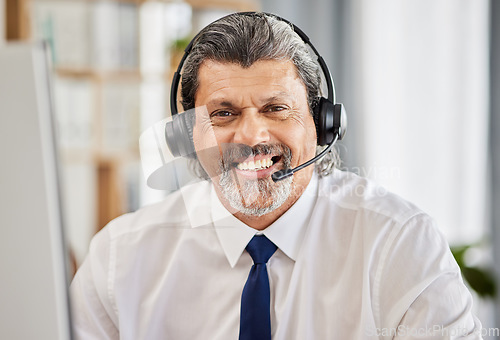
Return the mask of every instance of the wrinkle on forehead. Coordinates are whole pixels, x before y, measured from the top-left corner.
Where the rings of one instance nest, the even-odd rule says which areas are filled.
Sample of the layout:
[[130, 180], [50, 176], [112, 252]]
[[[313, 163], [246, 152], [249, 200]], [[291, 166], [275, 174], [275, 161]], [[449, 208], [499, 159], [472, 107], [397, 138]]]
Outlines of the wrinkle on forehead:
[[206, 60], [201, 65], [199, 71], [199, 84], [197, 92], [195, 96], [195, 101], [200, 95], [205, 98], [209, 98], [211, 102], [222, 101], [226, 99], [225, 90], [238, 90], [241, 94], [245, 94], [250, 88], [262, 90], [261, 101], [265, 101], [266, 98], [277, 97], [287, 97], [301, 95], [306, 95], [306, 88], [302, 81], [298, 75], [295, 65], [290, 61], [270, 60], [264, 60], [258, 61], [247, 68], [244, 68], [238, 64], [229, 62], [225, 63], [210, 60]]

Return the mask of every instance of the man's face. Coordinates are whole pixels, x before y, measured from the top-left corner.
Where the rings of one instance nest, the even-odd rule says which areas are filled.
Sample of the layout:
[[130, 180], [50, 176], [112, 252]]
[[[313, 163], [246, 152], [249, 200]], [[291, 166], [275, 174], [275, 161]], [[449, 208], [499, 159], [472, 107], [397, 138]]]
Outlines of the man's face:
[[202, 63], [199, 70], [199, 85], [195, 98], [195, 107], [205, 109], [196, 111], [196, 123], [193, 130], [193, 138], [198, 157], [204, 169], [212, 179], [219, 196], [233, 208], [246, 215], [261, 216], [277, 209], [287, 209], [298, 198], [309, 181], [312, 174], [312, 166], [298, 172], [292, 177], [275, 183], [271, 178], [271, 174], [283, 168], [294, 167], [314, 157], [316, 146], [316, 134], [314, 122], [309, 110], [305, 86], [297, 74], [296, 69], [292, 62], [271, 60], [259, 61], [247, 69], [233, 63], [223, 63], [207, 60]]

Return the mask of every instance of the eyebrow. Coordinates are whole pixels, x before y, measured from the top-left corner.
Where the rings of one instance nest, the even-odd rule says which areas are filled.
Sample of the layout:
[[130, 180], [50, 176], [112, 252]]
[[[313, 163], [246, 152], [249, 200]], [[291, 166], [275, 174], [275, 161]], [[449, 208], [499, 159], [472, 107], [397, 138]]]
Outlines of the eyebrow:
[[[266, 104], [269, 103], [278, 101], [286, 99], [293, 99], [293, 97], [289, 93], [284, 91], [281, 91], [269, 97], [262, 99], [261, 102]], [[227, 107], [231, 107], [231, 108], [236, 106], [231, 101], [224, 98], [213, 98], [215, 99], [211, 100], [207, 103], [207, 106], [214, 106]]]
[[263, 102], [267, 103], [272, 102], [273, 102], [285, 99], [293, 99], [293, 95], [292, 97], [288, 92], [281, 91], [270, 97], [266, 98]]

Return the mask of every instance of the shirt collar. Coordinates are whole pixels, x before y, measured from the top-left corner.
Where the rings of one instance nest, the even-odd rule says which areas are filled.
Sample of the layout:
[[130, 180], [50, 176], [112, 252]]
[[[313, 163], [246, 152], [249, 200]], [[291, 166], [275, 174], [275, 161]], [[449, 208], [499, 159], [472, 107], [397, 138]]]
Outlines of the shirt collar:
[[212, 219], [217, 235], [230, 265], [233, 268], [238, 261], [246, 246], [255, 234], [261, 233], [267, 237], [283, 252], [294, 261], [297, 259], [302, 241], [316, 200], [318, 188], [318, 178], [314, 172], [310, 182], [301, 196], [283, 215], [268, 227], [262, 231], [258, 231], [245, 224], [232, 215], [222, 204], [218, 198], [212, 185], [211, 197]]

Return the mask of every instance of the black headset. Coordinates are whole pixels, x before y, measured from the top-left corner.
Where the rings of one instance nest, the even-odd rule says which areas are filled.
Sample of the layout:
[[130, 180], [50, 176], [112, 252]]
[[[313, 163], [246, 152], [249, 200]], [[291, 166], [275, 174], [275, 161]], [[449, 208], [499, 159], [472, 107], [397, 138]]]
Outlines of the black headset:
[[[317, 145], [323, 146], [328, 145], [326, 149], [310, 161], [294, 169], [286, 169], [272, 178], [277, 181], [289, 176], [295, 172], [311, 164], [328, 152], [337, 140], [341, 140], [344, 136], [346, 131], [347, 119], [344, 107], [342, 103], [336, 103], [335, 96], [335, 87], [329, 70], [324, 60], [310, 41], [309, 37], [299, 28], [287, 20], [273, 14], [261, 13], [273, 17], [290, 25], [294, 31], [311, 49], [317, 57], [317, 61], [323, 73], [326, 82], [328, 94], [327, 98], [321, 96], [314, 101], [313, 113], [317, 135]], [[183, 56], [173, 77], [170, 95], [170, 102], [172, 121], [167, 123], [165, 127], [165, 135], [168, 147], [173, 155], [177, 157], [181, 156], [191, 158], [196, 158], [192, 137], [193, 125], [192, 119], [186, 115], [179, 115], [177, 107], [177, 94], [181, 76], [181, 71], [185, 61], [191, 51], [194, 43], [200, 32], [191, 41], [186, 48]], [[238, 15], [244, 15], [251, 16], [260, 14], [255, 12], [240, 12], [231, 14], [215, 21], [216, 22], [229, 16]]]

